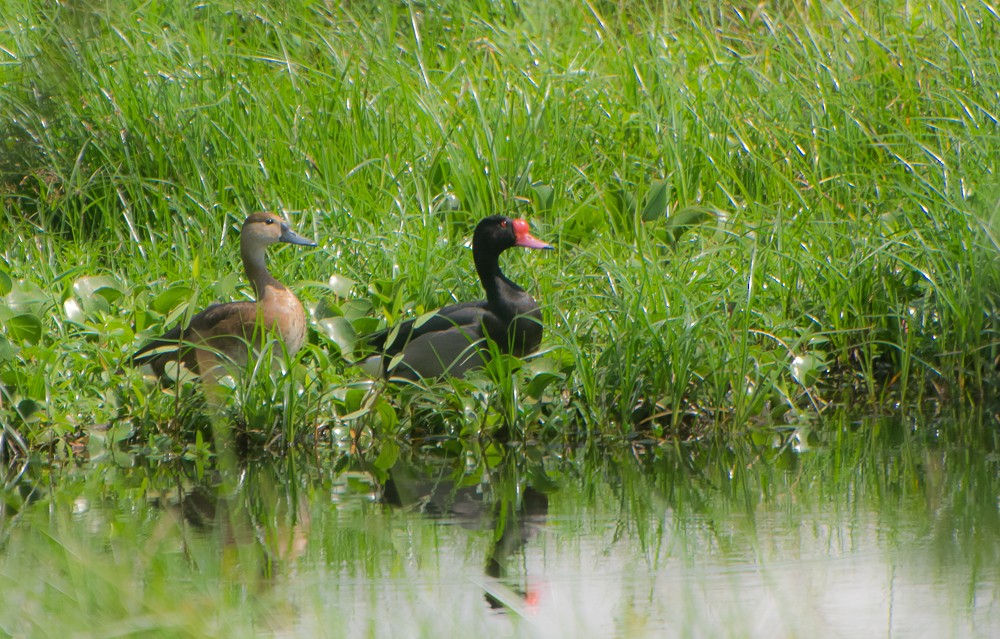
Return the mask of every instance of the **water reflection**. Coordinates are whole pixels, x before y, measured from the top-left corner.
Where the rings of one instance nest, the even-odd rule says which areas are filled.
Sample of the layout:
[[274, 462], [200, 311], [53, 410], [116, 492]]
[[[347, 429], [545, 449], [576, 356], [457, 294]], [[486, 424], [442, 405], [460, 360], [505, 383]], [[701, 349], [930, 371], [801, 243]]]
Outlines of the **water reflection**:
[[544, 522], [548, 509], [548, 497], [510, 472], [493, 472], [494, 484], [483, 480], [469, 484], [469, 478], [463, 475], [456, 477], [454, 470], [439, 463], [429, 463], [420, 467], [405, 460], [394, 465], [384, 486], [383, 495], [386, 503], [395, 507], [412, 509], [446, 524], [451, 523], [474, 529], [484, 528], [492, 532], [493, 541], [486, 555], [484, 574], [491, 579], [483, 582], [485, 600], [491, 608], [499, 610], [511, 608], [516, 609], [536, 603], [536, 595], [527, 588], [528, 574], [511, 575], [510, 566], [532, 535]]
[[895, 420], [834, 424], [800, 453], [762, 438], [630, 451], [613, 446], [489, 459], [440, 455], [428, 460], [406, 450], [382, 481], [359, 464], [349, 472], [292, 458], [207, 477], [179, 468], [63, 470], [59, 476], [30, 476], [32, 500], [11, 488], [0, 511], [0, 631], [16, 636], [68, 634], [83, 626], [101, 635], [140, 632], [194, 637], [203, 634], [355, 637], [578, 636], [902, 637], [921, 636], [993, 637], [1000, 624], [1000, 475], [996, 430], [989, 424], [972, 433], [967, 423], [941, 429]]
[[259, 567], [260, 577], [268, 579], [287, 570], [306, 549], [311, 522], [308, 502], [303, 494], [288, 490], [281, 474], [273, 464], [254, 464], [241, 470], [235, 485], [229, 486], [217, 478], [213, 480], [204, 478], [195, 481], [181, 474], [175, 475], [175, 485], [172, 489], [150, 493], [150, 504], [169, 513], [179, 528], [179, 535], [185, 554], [189, 556], [192, 536], [208, 537], [217, 541], [223, 554], [234, 551], [241, 555], [243, 561]]

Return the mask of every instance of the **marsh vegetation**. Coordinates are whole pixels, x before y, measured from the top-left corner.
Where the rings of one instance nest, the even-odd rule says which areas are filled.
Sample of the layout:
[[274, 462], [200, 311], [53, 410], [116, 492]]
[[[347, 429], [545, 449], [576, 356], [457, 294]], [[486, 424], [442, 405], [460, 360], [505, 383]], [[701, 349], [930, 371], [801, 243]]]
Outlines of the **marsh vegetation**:
[[[960, 624], [996, 619], [996, 440], [1000, 202], [1000, 16], [989, 2], [868, 3], [511, 2], [191, 3], [64, 3], [5, 0], [0, 16], [0, 456], [5, 470], [0, 515], [0, 576], [15, 584], [31, 558], [53, 553], [51, 589], [81, 594], [72, 607], [26, 588], [19, 599], [33, 612], [73, 609], [95, 624], [125, 617], [121, 632], [164, 628], [177, 619], [176, 635], [233, 633], [240, 606], [270, 588], [287, 563], [337, 568], [310, 574], [315, 584], [373, 592], [384, 585], [374, 575], [415, 575], [400, 538], [415, 535], [433, 548], [456, 530], [375, 505], [401, 464], [437, 461], [457, 485], [478, 485], [499, 522], [518, 520], [525, 485], [548, 496], [547, 530], [584, 536], [613, 520], [628, 557], [673, 557], [672, 530], [695, 547], [741, 536], [716, 522], [764, 511], [794, 518], [803, 499], [839, 516], [832, 531], [876, 530], [924, 542], [957, 561], [969, 598]], [[467, 245], [477, 221], [495, 213], [524, 218], [553, 251], [504, 255], [503, 271], [538, 300], [545, 329], [540, 352], [523, 359], [502, 355], [468, 378], [396, 386], [368, 379], [355, 364], [366, 355], [363, 336], [453, 303], [482, 297]], [[269, 267], [304, 302], [309, 324], [305, 346], [275, 369], [253, 361], [225, 387], [221, 409], [207, 406], [196, 381], [164, 386], [125, 363], [141, 345], [214, 302], [252, 299], [241, 270], [237, 235], [247, 214], [278, 211], [319, 248], [271, 251]], [[250, 517], [249, 529], [209, 524], [206, 538], [164, 524], [196, 486]], [[920, 512], [882, 529], [888, 493]], [[128, 575], [108, 568], [113, 537], [136, 562]], [[192, 566], [209, 569], [201, 603], [184, 592]], [[965, 503], [969, 509], [950, 541], [931, 533]], [[465, 619], [449, 631], [437, 614], [412, 627], [415, 635], [453, 634]], [[270, 603], [301, 608], [310, 595], [299, 585]], [[13, 635], [41, 632], [9, 612], [0, 627]], [[641, 598], [628, 598], [620, 619], [643, 620]], [[317, 625], [340, 609], [309, 598]], [[652, 570], [635, 587], [663, 591]], [[566, 561], [604, 551], [581, 543]], [[434, 553], [418, 545], [412, 554], [422, 566]], [[278, 465], [261, 484], [250, 469]], [[372, 622], [367, 631], [378, 636], [398, 631]], [[750, 530], [751, 549], [770, 533]], [[173, 615], [187, 601], [193, 616]]]

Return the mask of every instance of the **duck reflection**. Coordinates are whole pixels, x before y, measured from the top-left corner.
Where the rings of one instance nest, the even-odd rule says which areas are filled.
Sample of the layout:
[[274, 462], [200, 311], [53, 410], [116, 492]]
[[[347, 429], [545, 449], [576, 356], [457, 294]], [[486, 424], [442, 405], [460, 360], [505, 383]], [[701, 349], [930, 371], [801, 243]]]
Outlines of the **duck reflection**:
[[[519, 480], [516, 473], [508, 472], [491, 473], [490, 480], [467, 485], [468, 477], [454, 471], [439, 464], [420, 467], [408, 462], [399, 461], [393, 466], [383, 487], [383, 501], [391, 506], [419, 511], [429, 517], [453, 522], [470, 529], [493, 529], [493, 541], [486, 557], [484, 572], [488, 578], [483, 584], [485, 600], [492, 609], [503, 611], [537, 603], [537, 595], [529, 587], [523, 552], [526, 543], [544, 522], [548, 512], [548, 498], [546, 494]], [[522, 564], [522, 571], [511, 570], [519, 556]]]
[[240, 566], [257, 566], [257, 575], [267, 581], [279, 574], [283, 567], [292, 564], [306, 549], [310, 525], [309, 505], [302, 495], [279, 482], [274, 470], [267, 465], [249, 467], [242, 470], [235, 486], [226, 486], [222, 482], [178, 480], [175, 489], [151, 495], [151, 502], [173, 515], [172, 521], [181, 528], [185, 554], [194, 562], [191, 549], [194, 537], [214, 537], [222, 544], [223, 554], [235, 552]]

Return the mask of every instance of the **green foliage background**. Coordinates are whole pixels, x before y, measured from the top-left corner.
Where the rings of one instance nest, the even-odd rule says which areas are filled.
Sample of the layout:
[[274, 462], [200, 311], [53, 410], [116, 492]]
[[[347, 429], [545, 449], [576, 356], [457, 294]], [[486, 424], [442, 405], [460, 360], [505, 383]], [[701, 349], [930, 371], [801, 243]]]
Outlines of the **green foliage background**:
[[[123, 435], [172, 432], [177, 403], [119, 364], [146, 338], [211, 301], [246, 296], [235, 247], [237, 224], [254, 209], [285, 210], [298, 231], [321, 242], [318, 251], [277, 250], [271, 264], [283, 282], [296, 283], [312, 314], [313, 340], [285, 378], [248, 389], [237, 399], [248, 422], [286, 436], [361, 419], [376, 432], [407, 432], [424, 402], [461, 433], [493, 425], [474, 407], [486, 404], [530, 436], [585, 431], [616, 435], [650, 429], [659, 437], [809, 419], [833, 401], [877, 408], [988, 400], [996, 390], [1000, 125], [1000, 16], [988, 2], [535, 2], [52, 2], [4, 1], [0, 21], [0, 321], [0, 410], [7, 442], [59, 443], [96, 425], [127, 424]], [[530, 218], [537, 235], [558, 246], [555, 254], [505, 255], [504, 269], [544, 304], [548, 352], [511, 376], [510, 361], [488, 372], [498, 384], [455, 382], [416, 398], [412, 412], [354, 387], [361, 374], [346, 362], [356, 334], [480, 292], [464, 244], [478, 218], [500, 211]]]

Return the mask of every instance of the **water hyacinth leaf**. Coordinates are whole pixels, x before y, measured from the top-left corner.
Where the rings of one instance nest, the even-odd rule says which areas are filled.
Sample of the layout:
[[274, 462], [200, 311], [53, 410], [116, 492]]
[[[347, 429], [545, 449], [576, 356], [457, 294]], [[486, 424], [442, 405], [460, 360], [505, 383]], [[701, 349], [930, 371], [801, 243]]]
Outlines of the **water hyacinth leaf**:
[[344, 317], [352, 322], [360, 319], [369, 317], [373, 309], [373, 305], [371, 301], [363, 298], [349, 300], [340, 307]]
[[383, 430], [387, 432], [392, 431], [397, 425], [399, 420], [395, 410], [391, 404], [383, 399], [380, 399], [375, 407], [376, 411], [381, 419]]
[[536, 207], [536, 211], [541, 213], [549, 210], [553, 207], [555, 189], [552, 186], [539, 182], [532, 184], [531, 188], [535, 195], [534, 199]]
[[667, 215], [667, 209], [671, 187], [669, 182], [665, 180], [659, 180], [652, 184], [646, 198], [646, 202], [642, 212], [642, 220], [648, 222], [663, 217]]
[[318, 321], [326, 318], [339, 316], [343, 315], [339, 305], [328, 297], [322, 297], [311, 309], [311, 314], [314, 319]]
[[330, 289], [337, 297], [344, 298], [349, 297], [353, 288], [357, 283], [356, 281], [338, 274], [334, 274], [329, 278], [328, 285]]
[[42, 290], [38, 286], [27, 281], [23, 281], [11, 290], [6, 299], [8, 309], [15, 313], [31, 313], [40, 314], [44, 313], [51, 303], [51, 298], [49, 294]]
[[132, 437], [135, 432], [135, 428], [134, 424], [128, 422], [114, 423], [108, 427], [107, 436], [109, 440], [118, 443], [126, 440]]
[[151, 306], [157, 313], [166, 314], [176, 307], [182, 301], [189, 300], [193, 293], [193, 289], [189, 287], [180, 285], [175, 285], [159, 293], [152, 301]]
[[75, 294], [81, 301], [85, 309], [95, 306], [108, 309], [108, 304], [120, 298], [123, 294], [118, 284], [113, 278], [106, 276], [86, 276], [74, 281], [73, 290]]
[[356, 334], [365, 335], [372, 333], [378, 330], [380, 322], [377, 318], [371, 317], [360, 317], [355, 320], [351, 320], [353, 325], [354, 325]]
[[634, 194], [624, 188], [619, 184], [610, 186], [609, 190], [615, 213], [622, 219], [632, 219], [638, 210], [638, 204]]
[[39, 317], [30, 313], [24, 313], [9, 318], [6, 323], [9, 334], [17, 341], [35, 344], [40, 340], [42, 332], [42, 323]]
[[323, 319], [318, 322], [318, 327], [322, 333], [331, 341], [336, 344], [342, 353], [348, 353], [352, 351], [357, 337], [353, 325], [345, 317], [332, 317]]
[[5, 296], [11, 292], [13, 284], [12, 280], [8, 273], [4, 271], [0, 271], [0, 297]]
[[28, 383], [28, 377], [21, 371], [13, 368], [9, 368], [0, 373], [0, 381], [5, 386], [22, 392]]
[[103, 327], [102, 334], [109, 342], [120, 345], [130, 344], [134, 339], [135, 333], [129, 323], [118, 320], [108, 320]]
[[554, 382], [562, 378], [562, 376], [551, 372], [541, 372], [533, 377], [525, 389], [525, 393], [529, 396], [537, 400], [541, 398], [547, 388]]
[[701, 224], [713, 215], [711, 210], [706, 207], [700, 206], [689, 206], [678, 210], [667, 218], [665, 226], [671, 241], [675, 242], [688, 230], [694, 226]]
[[399, 457], [400, 449], [398, 444], [390, 439], [383, 442], [378, 456], [374, 462], [374, 466], [383, 471], [387, 471], [394, 466]]
[[85, 313], [90, 316], [93, 316], [99, 313], [107, 314], [110, 313], [111, 307], [107, 300], [101, 295], [96, 294], [86, 298], [79, 298], [82, 307]]
[[0, 335], [0, 363], [11, 361], [16, 357], [18, 349], [7, 340], [5, 336]]
[[801, 385], [805, 387], [811, 387], [818, 379], [820, 374], [826, 370], [827, 366], [822, 353], [796, 356], [793, 360], [790, 367], [793, 379]]
[[16, 404], [16, 411], [21, 419], [27, 423], [36, 422], [41, 418], [42, 406], [40, 403], [32, 399], [24, 399]]
[[85, 313], [78, 300], [74, 298], [67, 298], [63, 305], [65, 316], [69, 321], [82, 324], [85, 320]]

